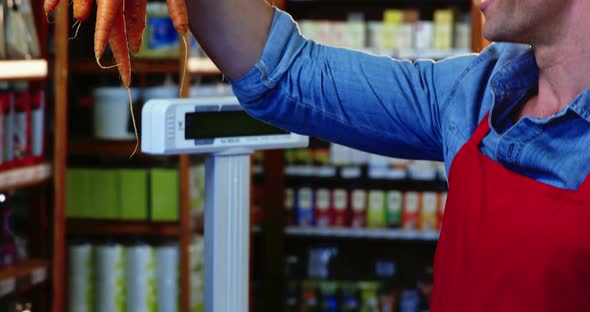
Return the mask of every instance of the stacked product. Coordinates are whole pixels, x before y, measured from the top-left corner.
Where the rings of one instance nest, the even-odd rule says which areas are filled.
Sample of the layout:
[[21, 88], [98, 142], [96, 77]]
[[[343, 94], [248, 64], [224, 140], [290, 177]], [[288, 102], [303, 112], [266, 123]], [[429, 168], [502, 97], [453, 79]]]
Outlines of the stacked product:
[[147, 311], [178, 311], [178, 301], [179, 293], [178, 282], [179, 250], [177, 245], [166, 245], [152, 246], [141, 244], [126, 246], [119, 244], [107, 244], [93, 245], [86, 243], [76, 243], [69, 246], [69, 311], [107, 311], [111, 312], [122, 311], [132, 312]]
[[21, 82], [17, 83], [0, 85], [0, 170], [5, 169], [9, 169], [41, 162], [43, 158], [44, 139], [44, 112], [45, 102], [43, 89], [37, 85]]

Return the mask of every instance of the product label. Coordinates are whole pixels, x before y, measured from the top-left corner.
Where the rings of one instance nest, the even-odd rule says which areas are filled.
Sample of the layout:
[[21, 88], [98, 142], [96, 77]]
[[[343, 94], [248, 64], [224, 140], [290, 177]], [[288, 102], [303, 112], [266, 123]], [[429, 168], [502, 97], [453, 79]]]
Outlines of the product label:
[[32, 142], [31, 151], [33, 156], [42, 156], [43, 140], [43, 111], [39, 109], [32, 111]]
[[385, 192], [376, 190], [377, 191], [370, 191], [369, 196], [369, 209], [373, 211], [382, 211], [382, 210], [384, 206], [384, 202], [385, 198], [384, 193]]
[[334, 208], [338, 211], [342, 211], [346, 210], [348, 202], [347, 198], [347, 194], [346, 190], [342, 189], [337, 189], [333, 191]]
[[374, 190], [369, 192], [369, 209], [367, 217], [367, 226], [370, 227], [377, 227], [377, 228], [385, 226], [385, 221], [386, 217], [385, 212], [385, 196], [383, 191], [379, 190]]
[[419, 193], [415, 192], [407, 192], [404, 196], [404, 203], [403, 224], [403, 228], [407, 230], [414, 230], [418, 229], [419, 225], [420, 218], [419, 211]]
[[422, 194], [422, 215], [421, 224], [423, 230], [435, 230], [437, 227], [437, 193], [430, 192], [426, 192]]
[[313, 206], [312, 199], [312, 192], [310, 188], [303, 188], [299, 190], [298, 195], [299, 208], [303, 209], [308, 210], [312, 209], [312, 204]]
[[284, 205], [286, 210], [292, 210], [294, 207], [294, 190], [291, 188], [287, 188], [285, 192], [285, 198]]
[[355, 211], [360, 212], [366, 209], [366, 191], [362, 190], [354, 190], [352, 193], [352, 200], [351, 198], [352, 209]]
[[408, 213], [417, 213], [419, 208], [418, 204], [419, 202], [419, 197], [417, 192], [407, 192], [405, 195], [405, 211]]
[[297, 201], [298, 205], [297, 214], [298, 224], [304, 226], [314, 225], [313, 199], [313, 190], [310, 188], [301, 188], [298, 192]]
[[320, 210], [321, 211], [325, 211], [329, 209], [330, 205], [330, 191], [327, 189], [318, 189], [316, 192], [316, 209]]
[[402, 192], [398, 191], [389, 191], [387, 194], [387, 202], [386, 200], [387, 208], [387, 222], [388, 226], [393, 228], [397, 228], [401, 226], [402, 215], [403, 199]]
[[17, 113], [15, 119], [14, 146], [14, 155], [16, 159], [21, 159], [26, 156], [27, 142], [27, 119], [26, 113]]
[[399, 191], [390, 191], [387, 196], [388, 210], [390, 214], [401, 214], [402, 206], [402, 193]]
[[427, 192], [423, 193], [423, 213], [428, 214], [436, 214], [437, 210], [437, 194], [432, 192]]

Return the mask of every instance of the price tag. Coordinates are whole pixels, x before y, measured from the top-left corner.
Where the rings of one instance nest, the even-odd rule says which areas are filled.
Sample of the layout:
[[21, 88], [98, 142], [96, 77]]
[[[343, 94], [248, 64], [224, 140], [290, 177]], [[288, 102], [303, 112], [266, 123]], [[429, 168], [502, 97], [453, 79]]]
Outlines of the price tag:
[[12, 279], [8, 279], [0, 281], [0, 296], [3, 296], [11, 293], [15, 291], [16, 289], [16, 279], [14, 278], [10, 278]]
[[33, 285], [38, 284], [44, 282], [47, 278], [47, 270], [44, 268], [38, 268], [31, 273], [31, 282]]

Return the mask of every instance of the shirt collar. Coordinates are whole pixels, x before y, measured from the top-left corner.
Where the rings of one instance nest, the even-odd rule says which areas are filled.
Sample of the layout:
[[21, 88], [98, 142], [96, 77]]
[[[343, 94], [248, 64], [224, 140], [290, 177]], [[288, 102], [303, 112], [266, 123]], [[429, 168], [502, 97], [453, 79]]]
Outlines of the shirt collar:
[[529, 47], [524, 53], [517, 56], [506, 63], [500, 66], [499, 70], [491, 77], [490, 84], [496, 95], [507, 93], [513, 93], [519, 91], [526, 91], [537, 87], [539, 76], [539, 69], [536, 62], [533, 49]]
[[589, 122], [590, 122], [590, 87], [589, 87], [584, 91], [569, 104], [569, 109], [576, 113], [582, 118]]
[[[499, 119], [503, 119], [519, 102], [522, 98], [538, 89], [539, 69], [535, 58], [533, 49], [530, 46], [525, 53], [517, 56], [503, 65], [500, 65], [499, 70], [490, 78], [490, 86], [495, 95], [495, 102], [492, 107], [491, 116], [492, 124]], [[574, 112], [589, 123], [590, 121], [590, 86], [570, 103], [562, 111], [570, 110]]]

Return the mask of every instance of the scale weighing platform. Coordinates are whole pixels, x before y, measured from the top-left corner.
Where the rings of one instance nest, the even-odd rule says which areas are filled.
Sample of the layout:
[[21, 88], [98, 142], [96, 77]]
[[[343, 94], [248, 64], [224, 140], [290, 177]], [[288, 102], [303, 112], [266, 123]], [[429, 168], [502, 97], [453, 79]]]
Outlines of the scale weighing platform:
[[205, 263], [204, 308], [205, 312], [248, 312], [249, 302], [249, 259], [250, 169], [250, 155], [256, 150], [303, 147], [308, 145], [309, 137], [287, 132], [251, 117], [243, 109], [235, 96], [206, 98], [150, 100], [146, 103], [142, 111], [142, 137], [141, 148], [144, 153], [162, 155], [185, 154], [207, 154], [205, 166]]

